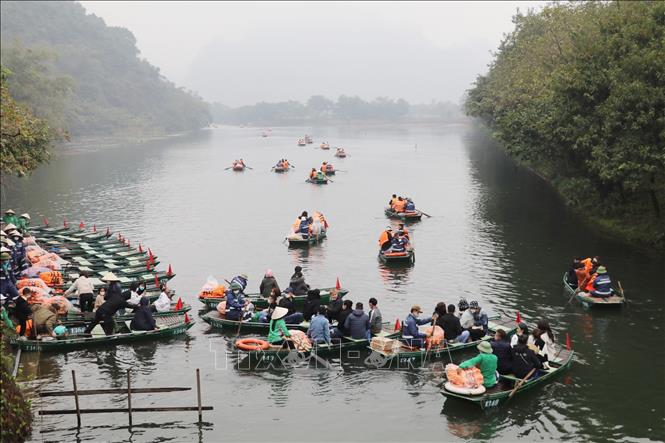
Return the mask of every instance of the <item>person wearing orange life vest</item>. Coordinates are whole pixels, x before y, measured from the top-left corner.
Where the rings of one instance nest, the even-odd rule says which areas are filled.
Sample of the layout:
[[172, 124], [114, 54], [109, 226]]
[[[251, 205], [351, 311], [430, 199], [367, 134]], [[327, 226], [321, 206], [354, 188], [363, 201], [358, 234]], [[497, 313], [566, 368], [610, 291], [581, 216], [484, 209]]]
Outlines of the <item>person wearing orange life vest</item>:
[[581, 260], [581, 262], [584, 266], [586, 270], [590, 275], [594, 272], [591, 272], [593, 268], [598, 266], [599, 261], [599, 257], [597, 256], [593, 256], [595, 257], [589, 257], [585, 259]]
[[382, 251], [388, 250], [390, 247], [392, 243], [392, 229], [389, 225], [384, 232], [382, 232], [379, 239], [379, 245]]
[[315, 168], [312, 168], [312, 169], [309, 175], [309, 179], [312, 180], [316, 178], [317, 174], [317, 172]]
[[392, 194], [392, 196], [389, 202], [389, 206], [392, 208], [393, 208], [395, 203], [397, 200], [397, 196], [396, 194]]
[[284, 167], [288, 169], [290, 166], [290, 165], [287, 159], [283, 159], [283, 162], [282, 163]]
[[394, 203], [393, 207], [394, 211], [400, 213], [405, 211], [406, 202], [402, 197], [398, 197], [398, 200]]
[[325, 173], [326, 172], [328, 168], [327, 166], [327, 162], [324, 161], [321, 166], [320, 170]]

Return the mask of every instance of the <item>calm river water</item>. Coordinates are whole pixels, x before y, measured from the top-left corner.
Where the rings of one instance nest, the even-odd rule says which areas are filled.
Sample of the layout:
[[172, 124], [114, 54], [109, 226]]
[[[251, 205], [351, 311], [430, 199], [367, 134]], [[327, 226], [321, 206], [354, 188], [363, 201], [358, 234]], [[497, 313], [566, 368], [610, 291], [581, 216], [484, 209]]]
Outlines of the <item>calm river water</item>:
[[[569, 332], [577, 355], [571, 370], [553, 382], [513, 399], [507, 407], [486, 414], [441, 396], [438, 386], [442, 378], [436, 366], [403, 371], [369, 370], [361, 358], [332, 359], [333, 369], [313, 368], [248, 372], [235, 368], [230, 346], [236, 335], [219, 333], [199, 319], [187, 337], [164, 342], [77, 351], [64, 354], [22, 355], [23, 378], [33, 388], [71, 389], [71, 370], [76, 369], [79, 389], [126, 387], [125, 370], [132, 368], [132, 386], [195, 386], [195, 368], [201, 369], [204, 404], [213, 406], [199, 429], [195, 412], [135, 414], [133, 429], [128, 429], [126, 415], [83, 415], [83, 428], [77, 433], [75, 416], [35, 417], [34, 441], [194, 441], [382, 441], [535, 440], [656, 441], [665, 439], [664, 257], [625, 246], [598, 235], [568, 212], [551, 189], [537, 177], [511, 163], [481, 130], [464, 126], [436, 127], [274, 128], [270, 137], [260, 138], [261, 128], [220, 127], [186, 137], [136, 144], [72, 146], [28, 179], [6, 184], [2, 207], [32, 213], [35, 223], [43, 214], [54, 224], [67, 220], [108, 227], [157, 252], [164, 268], [170, 263], [177, 274], [171, 285], [182, 298], [198, 309], [197, 293], [209, 274], [221, 280], [246, 271], [255, 292], [265, 269], [271, 268], [284, 288], [295, 265], [301, 265], [310, 284], [331, 287], [338, 276], [354, 302], [376, 297], [386, 322], [405, 317], [414, 302], [429, 310], [439, 301], [455, 304], [461, 296], [479, 301], [489, 312], [514, 315], [518, 309], [526, 319], [548, 318], [561, 344]], [[560, 279], [574, 255], [600, 254], [614, 279], [620, 279], [631, 304], [619, 312], [591, 312], [566, 301]], [[412, 268], [384, 268], [376, 258], [378, 235], [388, 223], [382, 209], [393, 192], [413, 197], [418, 207], [432, 216], [410, 227], [418, 259]], [[321, 210], [330, 222], [329, 238], [321, 245], [307, 250], [291, 250], [282, 243], [291, 221], [303, 210]], [[133, 406], [196, 405], [196, 391], [182, 393], [134, 396]], [[307, 170], [331, 159], [341, 171], [330, 185], [318, 187], [304, 183]], [[81, 407], [123, 407], [124, 396], [82, 397]], [[35, 409], [73, 408], [73, 398], [35, 399]], [[350, 156], [339, 160], [317, 146], [322, 141], [345, 147]], [[288, 157], [297, 168], [280, 176], [269, 169], [280, 157]], [[223, 170], [241, 156], [252, 169], [240, 174]], [[296, 139], [306, 133], [314, 135], [315, 145], [296, 147]], [[475, 353], [452, 355], [456, 362]]]

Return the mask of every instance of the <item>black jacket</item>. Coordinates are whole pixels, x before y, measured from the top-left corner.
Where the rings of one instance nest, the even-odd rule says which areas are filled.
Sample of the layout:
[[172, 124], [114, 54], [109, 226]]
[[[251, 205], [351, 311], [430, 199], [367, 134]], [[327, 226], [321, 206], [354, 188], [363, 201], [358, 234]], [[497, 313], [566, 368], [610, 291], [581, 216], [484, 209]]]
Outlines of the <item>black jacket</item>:
[[349, 332], [344, 326], [345, 324], [346, 319], [353, 311], [352, 309], [348, 309], [346, 310], [342, 310], [339, 312], [338, 319], [338, 328], [342, 334], [342, 335], [347, 336]]
[[521, 345], [517, 344], [512, 349], [512, 360], [513, 366], [512, 373], [519, 378], [523, 378], [534, 368], [540, 369], [543, 367], [541, 362], [534, 352], [525, 345]]
[[497, 365], [497, 371], [501, 374], [507, 374], [511, 373], [512, 369], [512, 349], [509, 342], [504, 340], [498, 341], [492, 340], [490, 343], [493, 350], [493, 354], [497, 356], [498, 360]]
[[306, 284], [304, 277], [302, 273], [294, 273], [290, 280], [289, 286], [292, 288], [294, 295], [305, 295], [309, 289], [309, 285]]
[[274, 277], [264, 277], [261, 283], [260, 282], [260, 287], [259, 289], [262, 296], [267, 297], [271, 294], [272, 290], [275, 288], [279, 289], [278, 283]]
[[310, 321], [313, 315], [317, 314], [320, 306], [321, 301], [320, 296], [316, 296], [310, 292], [307, 297], [304, 303], [303, 310], [303, 316], [306, 321]]
[[133, 318], [130, 324], [130, 328], [133, 330], [142, 330], [147, 331], [154, 330], [156, 326], [156, 323], [153, 316], [149, 306], [141, 306], [135, 310]]
[[336, 320], [338, 320], [343, 304], [343, 301], [341, 297], [338, 297], [337, 300], [331, 302], [329, 305], [327, 310], [327, 314], [329, 321]]
[[278, 304], [279, 307], [283, 307], [288, 309], [288, 314], [286, 315], [289, 315], [295, 312], [294, 305], [291, 299], [285, 296], [280, 299], [280, 300]]
[[459, 318], [453, 314], [447, 313], [442, 316], [438, 317], [436, 321], [436, 325], [440, 326], [444, 332], [444, 338], [447, 340], [453, 340], [461, 334], [463, 330]]
[[120, 309], [124, 308], [128, 308], [132, 309], [136, 307], [135, 305], [131, 305], [125, 300], [121, 294], [113, 295], [113, 294], [108, 296], [105, 302], [98, 308], [97, 313], [100, 315], [113, 316]]
[[27, 301], [20, 296], [14, 300], [15, 305], [14, 310], [14, 314], [18, 320], [26, 319], [32, 314], [32, 310], [30, 306]]

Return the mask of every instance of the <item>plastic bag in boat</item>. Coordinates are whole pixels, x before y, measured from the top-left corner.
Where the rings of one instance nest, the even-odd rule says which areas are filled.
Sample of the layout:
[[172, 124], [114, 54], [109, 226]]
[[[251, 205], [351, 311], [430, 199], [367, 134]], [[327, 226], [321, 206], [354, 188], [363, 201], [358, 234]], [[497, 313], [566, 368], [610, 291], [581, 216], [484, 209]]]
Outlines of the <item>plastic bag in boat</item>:
[[219, 286], [218, 282], [214, 277], [209, 275], [206, 280], [205, 284], [202, 287], [199, 293], [199, 298], [210, 297], [211, 297], [213, 292], [217, 286]]
[[308, 351], [312, 348], [312, 344], [304, 331], [296, 330], [289, 330], [290, 336], [295, 346], [296, 350], [301, 351]]

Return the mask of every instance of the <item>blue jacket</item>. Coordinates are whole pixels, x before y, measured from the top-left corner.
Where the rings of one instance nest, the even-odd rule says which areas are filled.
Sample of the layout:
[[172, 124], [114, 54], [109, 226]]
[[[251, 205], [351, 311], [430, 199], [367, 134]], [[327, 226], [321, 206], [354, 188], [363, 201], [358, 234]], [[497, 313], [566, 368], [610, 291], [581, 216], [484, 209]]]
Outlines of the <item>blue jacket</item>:
[[408, 211], [414, 211], [415, 209], [415, 205], [412, 201], [408, 201], [405, 206], [405, 210]]
[[351, 314], [347, 316], [344, 324], [344, 328], [349, 334], [353, 339], [363, 339], [367, 337], [367, 333], [370, 329], [370, 325], [369, 316], [362, 310], [354, 309]]
[[474, 326], [482, 326], [485, 334], [486, 335], [488, 331], [488, 317], [484, 310], [480, 309], [481, 310], [477, 313], [472, 313], [474, 320]]
[[244, 293], [240, 292], [234, 294], [232, 291], [228, 290], [226, 292], [226, 308], [230, 310], [242, 310], [244, 306]]
[[319, 315], [321, 314], [315, 316], [311, 319], [309, 328], [307, 334], [313, 341], [318, 342], [323, 341], [329, 345], [331, 341], [329, 321], [325, 315]]
[[425, 338], [426, 334], [422, 333], [418, 330], [418, 326], [426, 324], [431, 322], [433, 318], [429, 317], [424, 319], [417, 318], [410, 312], [406, 319], [402, 328], [402, 337]]
[[241, 288], [243, 292], [246, 289], [247, 285], [247, 280], [240, 276], [235, 276], [231, 281], [231, 285], [233, 283], [237, 283]]
[[593, 285], [594, 289], [591, 293], [592, 295], [597, 296], [604, 297], [608, 297], [612, 295], [612, 287], [611, 280], [608, 274], [599, 274], [594, 281]]
[[404, 238], [398, 238], [394, 237], [392, 241], [391, 250], [401, 252], [405, 251], [407, 242]]
[[308, 235], [309, 233], [309, 221], [305, 220], [306, 221], [301, 221], [299, 227], [299, 233]]

